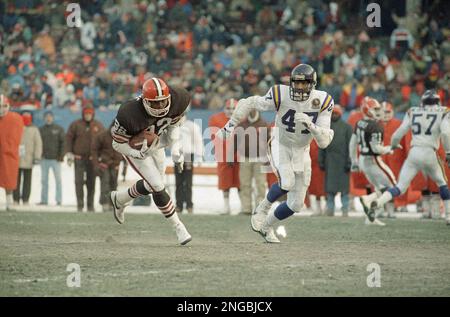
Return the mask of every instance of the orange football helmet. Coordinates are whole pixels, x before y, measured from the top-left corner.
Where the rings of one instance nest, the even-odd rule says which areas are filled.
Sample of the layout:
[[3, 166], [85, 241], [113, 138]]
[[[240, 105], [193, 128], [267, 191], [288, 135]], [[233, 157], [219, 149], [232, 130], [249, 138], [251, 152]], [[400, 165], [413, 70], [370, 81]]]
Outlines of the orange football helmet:
[[375, 120], [379, 120], [383, 119], [383, 110], [380, 104], [376, 99], [369, 97], [366, 96], [363, 100], [361, 106], [361, 110], [365, 118]]
[[169, 112], [171, 104], [171, 97], [168, 85], [161, 79], [153, 77], [153, 78], [146, 80], [143, 85], [141, 98], [143, 102], [144, 107], [148, 114], [155, 117], [164, 117]]

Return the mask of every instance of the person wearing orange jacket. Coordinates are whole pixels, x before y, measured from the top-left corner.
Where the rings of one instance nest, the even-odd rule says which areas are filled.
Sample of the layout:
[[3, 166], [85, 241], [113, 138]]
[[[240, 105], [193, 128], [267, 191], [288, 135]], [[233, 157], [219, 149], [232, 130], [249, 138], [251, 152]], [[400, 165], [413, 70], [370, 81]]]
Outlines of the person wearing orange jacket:
[[312, 170], [310, 186], [309, 185], [308, 191], [309, 195], [307, 196], [315, 196], [315, 200], [311, 197], [310, 197], [311, 207], [313, 210], [313, 216], [319, 216], [324, 214], [325, 212], [321, 207], [322, 198], [326, 196], [325, 189], [325, 171], [320, 168], [319, 161], [319, 148], [314, 139], [310, 145], [311, 166]]
[[237, 104], [238, 100], [232, 98], [227, 100], [223, 112], [218, 113], [211, 116], [208, 124], [211, 134], [211, 140], [213, 141], [215, 152], [215, 157], [217, 164], [218, 188], [223, 192], [224, 204], [224, 210], [223, 214], [230, 214], [231, 210], [229, 198], [229, 192], [231, 188], [236, 188], [239, 190], [240, 186], [239, 171], [239, 163], [237, 160], [237, 155], [235, 145], [235, 139], [231, 138], [224, 140], [219, 138], [215, 138], [215, 134], [219, 129], [223, 128], [230, 118]]
[[0, 133], [0, 187], [5, 189], [6, 193], [6, 210], [9, 211], [13, 210], [13, 197], [12, 192], [16, 189], [17, 185], [19, 166], [19, 149], [24, 129], [24, 123], [22, 117], [17, 113], [9, 111], [10, 107], [10, 103], [8, 98], [2, 94], [0, 96], [0, 130], [8, 133]]

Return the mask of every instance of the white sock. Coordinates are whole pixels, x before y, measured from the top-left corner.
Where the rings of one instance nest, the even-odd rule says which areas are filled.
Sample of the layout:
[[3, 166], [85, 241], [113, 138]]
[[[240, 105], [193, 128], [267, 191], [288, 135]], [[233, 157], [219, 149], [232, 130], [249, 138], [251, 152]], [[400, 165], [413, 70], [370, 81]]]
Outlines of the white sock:
[[369, 204], [376, 199], [377, 199], [378, 195], [376, 192], [374, 192], [366, 196], [366, 200], [367, 200]]
[[173, 226], [178, 226], [176, 225], [181, 224], [181, 222], [178, 216], [178, 213], [176, 212], [174, 212], [173, 215], [168, 218], [167, 219], [171, 222]]
[[379, 207], [384, 206], [387, 202], [391, 201], [393, 197], [391, 193], [389, 191], [385, 191], [377, 200], [377, 203]]
[[117, 199], [119, 204], [123, 205], [127, 203], [132, 200], [133, 200], [133, 197], [130, 196], [128, 190], [129, 189], [125, 189], [125, 190], [118, 191], [117, 195]]
[[443, 200], [445, 214], [447, 219], [449, 219], [450, 215], [450, 200]]
[[431, 204], [430, 199], [431, 201], [431, 196], [429, 195], [423, 195], [422, 198], [423, 213], [430, 216], [432, 215], [431, 210]]
[[281, 221], [274, 215], [275, 210], [271, 210], [273, 211], [270, 211], [266, 218], [265, 223], [266, 224], [269, 226], [272, 226]]
[[231, 210], [230, 205], [229, 197], [224, 197], [224, 208], [226, 213], [230, 213]]
[[267, 214], [267, 213], [270, 209], [272, 205], [273, 204], [269, 201], [268, 201], [266, 197], [259, 203], [259, 205], [257, 209], [262, 212]]
[[394, 215], [394, 211], [395, 207], [393, 202], [387, 202], [385, 206], [385, 210], [386, 210], [389, 216], [393, 216]]
[[13, 203], [13, 198], [12, 194], [6, 194], [6, 206], [9, 207], [7, 206], [12, 206], [14, 202]]
[[441, 200], [439, 195], [432, 194], [430, 201], [430, 205], [433, 219], [434, 218], [440, 218], [441, 216]]

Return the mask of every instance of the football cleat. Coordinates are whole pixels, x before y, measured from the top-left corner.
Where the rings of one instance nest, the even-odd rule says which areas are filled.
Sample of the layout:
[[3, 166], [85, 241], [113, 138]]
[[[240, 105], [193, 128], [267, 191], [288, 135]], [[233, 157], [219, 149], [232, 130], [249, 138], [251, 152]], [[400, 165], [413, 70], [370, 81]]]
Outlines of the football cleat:
[[[364, 212], [367, 216], [368, 217], [370, 222], [373, 222], [375, 219], [375, 213], [376, 203], [375, 201], [371, 203], [370, 208], [368, 202], [367, 203], [366, 198], [367, 197], [363, 196], [359, 198], [359, 199], [363, 207]], [[375, 203], [375, 207], [373, 207], [374, 205]]]
[[266, 214], [262, 213], [253, 213], [251, 217], [251, 226], [253, 231], [258, 232], [260, 231], [262, 227], [267, 216]]
[[265, 225], [264, 224], [258, 232], [265, 240], [268, 243], [280, 243], [280, 241], [277, 237], [272, 226]]
[[258, 205], [254, 210], [251, 217], [251, 224], [252, 228], [255, 232], [259, 232], [263, 225], [271, 206], [271, 204], [267, 204], [263, 201], [258, 204]]
[[367, 217], [365, 220], [365, 224], [368, 225], [372, 225], [385, 226], [386, 224], [378, 219], [376, 219], [372, 222], [370, 222], [370, 221]]
[[112, 191], [110, 194], [110, 198], [112, 206], [114, 216], [116, 220], [119, 224], [123, 224], [124, 222], [124, 210], [126, 206], [127, 205], [121, 205], [117, 200], [117, 191]]
[[191, 241], [192, 239], [191, 235], [188, 232], [186, 228], [183, 223], [179, 222], [175, 227], [175, 230], [177, 235], [178, 241], [181, 245], [184, 245]]

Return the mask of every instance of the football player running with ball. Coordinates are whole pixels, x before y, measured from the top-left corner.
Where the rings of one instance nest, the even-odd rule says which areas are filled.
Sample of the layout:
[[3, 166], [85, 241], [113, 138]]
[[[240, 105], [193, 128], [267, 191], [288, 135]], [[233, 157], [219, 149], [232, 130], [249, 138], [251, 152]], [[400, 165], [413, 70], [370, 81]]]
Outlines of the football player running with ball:
[[444, 170], [443, 163], [437, 153], [439, 146], [439, 139], [441, 139], [446, 153], [447, 164], [450, 164], [450, 109], [441, 106], [439, 95], [433, 90], [427, 90], [422, 97], [420, 107], [414, 107], [408, 110], [400, 127], [396, 130], [391, 139], [392, 148], [398, 145], [403, 136], [411, 129], [412, 133], [411, 149], [406, 160], [402, 166], [399, 176], [399, 180], [396, 186], [391, 187], [375, 200], [365, 196], [366, 201], [370, 203], [370, 211], [380, 207], [389, 201], [405, 192], [412, 180], [419, 171], [428, 176], [439, 186], [439, 193], [444, 203], [444, 207], [446, 214], [446, 224], [450, 226], [450, 192], [448, 186], [448, 181]]
[[[182, 87], [169, 87], [161, 78], [151, 78], [144, 82], [141, 95], [135, 99], [126, 102], [120, 106], [111, 131], [113, 139], [113, 148], [122, 154], [131, 167], [140, 175], [141, 179], [128, 189], [120, 191], [113, 191], [110, 195], [115, 218], [121, 225], [124, 221], [124, 210], [127, 204], [133, 199], [143, 195], [152, 194], [155, 204], [175, 228], [179, 244], [183, 245], [191, 241], [191, 237], [175, 211], [175, 206], [165, 188], [164, 182], [165, 164], [165, 147], [170, 147], [172, 158], [177, 168], [181, 168], [183, 164], [183, 155], [181, 151], [179, 124], [190, 102], [190, 94]], [[138, 136], [143, 134], [140, 149], [136, 149], [135, 143], [131, 142]], [[148, 139], [154, 140], [149, 144]]]
[[[276, 115], [274, 132], [269, 144], [269, 158], [278, 178], [278, 182], [272, 185], [265, 199], [261, 201], [252, 214], [251, 221], [252, 229], [260, 234], [269, 243], [280, 243], [275, 233], [273, 227], [276, 223], [291, 216], [296, 212], [300, 212], [304, 206], [305, 195], [311, 179], [311, 161], [309, 153], [310, 143], [314, 137], [320, 148], [326, 148], [333, 139], [334, 133], [330, 128], [331, 115], [333, 107], [333, 98], [324, 91], [316, 90], [317, 78], [316, 72], [309, 64], [299, 64], [292, 70], [290, 78], [290, 85], [274, 85], [265, 96], [253, 96], [239, 100], [236, 108], [227, 124], [218, 133], [221, 138], [229, 137], [242, 119], [247, 117], [252, 108], [261, 111], [276, 111]], [[285, 194], [287, 194], [287, 200], [279, 205], [275, 210], [271, 211], [272, 203]]]

